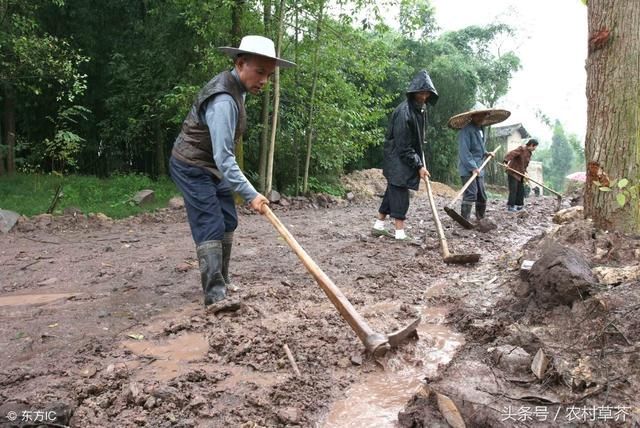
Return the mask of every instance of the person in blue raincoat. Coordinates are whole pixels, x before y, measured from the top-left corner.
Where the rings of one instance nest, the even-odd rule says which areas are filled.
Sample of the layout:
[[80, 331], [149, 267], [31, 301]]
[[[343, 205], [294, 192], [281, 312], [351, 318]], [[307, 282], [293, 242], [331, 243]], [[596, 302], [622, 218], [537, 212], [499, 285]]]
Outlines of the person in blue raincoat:
[[469, 221], [471, 212], [475, 204], [475, 214], [477, 219], [480, 220], [485, 217], [487, 198], [484, 181], [484, 171], [479, 169], [486, 156], [493, 156], [486, 149], [484, 139], [483, 131], [481, 126], [488, 113], [484, 111], [471, 114], [471, 121], [458, 132], [458, 170], [462, 183], [469, 181], [472, 175], [477, 173], [477, 176], [464, 192], [461, 204], [461, 215], [465, 220]]

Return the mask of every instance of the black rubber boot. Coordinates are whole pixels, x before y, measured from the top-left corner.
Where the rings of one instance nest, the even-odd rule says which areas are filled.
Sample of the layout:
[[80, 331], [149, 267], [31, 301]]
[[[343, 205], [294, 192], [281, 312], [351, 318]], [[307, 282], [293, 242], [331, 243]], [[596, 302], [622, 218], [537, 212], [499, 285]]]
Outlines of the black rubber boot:
[[473, 208], [473, 203], [463, 201], [461, 204], [461, 215], [465, 220], [469, 221], [472, 208]]
[[222, 241], [222, 268], [221, 272], [228, 290], [231, 291], [238, 291], [238, 287], [236, 285], [231, 283], [229, 275], [229, 268], [230, 258], [233, 244], [233, 240], [234, 232], [225, 232], [224, 237]]
[[481, 220], [481, 219], [485, 218], [486, 207], [486, 203], [476, 203], [475, 208], [475, 213], [477, 220]]
[[218, 240], [212, 240], [201, 243], [197, 248], [197, 253], [201, 275], [201, 281], [204, 294], [204, 303], [205, 307], [224, 299], [226, 296], [226, 285], [221, 271], [223, 258], [222, 241]]

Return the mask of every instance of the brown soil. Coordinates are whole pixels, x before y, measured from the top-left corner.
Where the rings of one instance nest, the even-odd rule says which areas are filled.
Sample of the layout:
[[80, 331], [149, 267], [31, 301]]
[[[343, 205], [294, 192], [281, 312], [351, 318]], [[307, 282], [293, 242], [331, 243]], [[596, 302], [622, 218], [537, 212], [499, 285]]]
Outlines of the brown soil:
[[[10, 233], [0, 237], [0, 426], [38, 426], [55, 414], [54, 426], [95, 427], [122, 427], [321, 426], [333, 403], [344, 398], [350, 385], [382, 375], [391, 358], [401, 357], [419, 370], [423, 362], [407, 358], [411, 343], [379, 361], [364, 353], [362, 344], [267, 220], [242, 210], [232, 260], [233, 281], [242, 288], [233, 296], [242, 303], [236, 312], [204, 313], [195, 252], [183, 210], [165, 210], [120, 221], [78, 215], [24, 220]], [[439, 210], [452, 253], [482, 253], [478, 265], [448, 265], [443, 262], [427, 199], [421, 191], [412, 199], [407, 232], [420, 239], [419, 245], [397, 244], [387, 237], [373, 238], [369, 233], [380, 199], [384, 186], [364, 195], [374, 175], [365, 175], [354, 183], [355, 199], [350, 203], [322, 198], [322, 203], [274, 205], [274, 212], [376, 331], [391, 332], [425, 309], [443, 309], [442, 322], [465, 336], [452, 362], [422, 373], [423, 390], [410, 401], [398, 420], [402, 426], [447, 426], [432, 393], [438, 392], [452, 398], [468, 426], [561, 426], [504, 420], [504, 408], [569, 406], [622, 406], [638, 413], [638, 344], [640, 331], [637, 281], [604, 287], [584, 301], [540, 310], [517, 274], [521, 258], [534, 256], [549, 237], [586, 255], [593, 264], [623, 266], [636, 265], [640, 240], [591, 232], [589, 223], [571, 223], [549, 233], [555, 202], [554, 198], [531, 198], [527, 212], [507, 214], [503, 201], [490, 201], [488, 212], [499, 228], [487, 233], [463, 229]], [[533, 356], [541, 347], [552, 362], [541, 381], [522, 367], [505, 369], [489, 350], [506, 344], [520, 347]], [[456, 192], [436, 182], [437, 202], [441, 209]], [[282, 346], [289, 346], [302, 375], [296, 377]], [[427, 350], [436, 346], [434, 337], [423, 333], [419, 341]], [[12, 425], [6, 417], [13, 411], [18, 417]], [[333, 426], [349, 426], [347, 419]]]

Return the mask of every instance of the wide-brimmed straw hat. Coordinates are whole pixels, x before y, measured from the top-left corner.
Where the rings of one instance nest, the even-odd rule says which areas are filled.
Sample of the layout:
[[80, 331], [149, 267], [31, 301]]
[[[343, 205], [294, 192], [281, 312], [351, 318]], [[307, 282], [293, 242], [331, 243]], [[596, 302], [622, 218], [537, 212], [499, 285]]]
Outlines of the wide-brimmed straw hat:
[[251, 54], [258, 55], [276, 60], [276, 65], [283, 68], [296, 66], [295, 63], [276, 57], [274, 42], [270, 39], [262, 36], [250, 35], [242, 38], [239, 48], [231, 47], [219, 47], [220, 50], [233, 57], [242, 54]]
[[484, 115], [484, 119], [480, 122], [479, 126], [487, 126], [502, 122], [508, 118], [511, 114], [509, 111], [501, 109], [485, 109], [483, 110], [473, 110], [458, 114], [450, 118], [447, 123], [448, 126], [453, 129], [462, 129], [472, 121], [472, 117], [477, 114]]

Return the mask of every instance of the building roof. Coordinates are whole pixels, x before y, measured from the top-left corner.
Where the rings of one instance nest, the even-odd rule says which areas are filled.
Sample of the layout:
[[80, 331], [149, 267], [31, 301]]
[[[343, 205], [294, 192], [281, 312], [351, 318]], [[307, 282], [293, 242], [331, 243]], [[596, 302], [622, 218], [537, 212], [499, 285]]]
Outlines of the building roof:
[[503, 137], [507, 137], [511, 135], [518, 130], [522, 138], [530, 138], [530, 135], [520, 122], [512, 125], [496, 127], [496, 126], [492, 127], [492, 135], [497, 138]]

